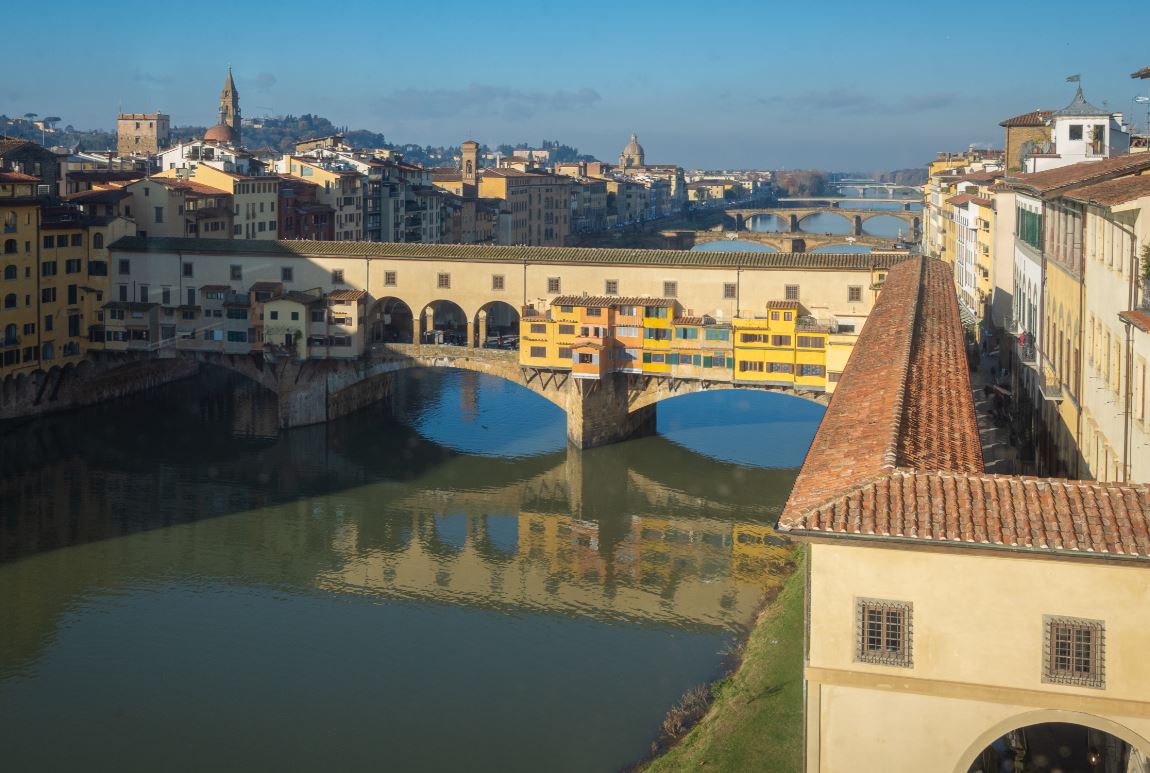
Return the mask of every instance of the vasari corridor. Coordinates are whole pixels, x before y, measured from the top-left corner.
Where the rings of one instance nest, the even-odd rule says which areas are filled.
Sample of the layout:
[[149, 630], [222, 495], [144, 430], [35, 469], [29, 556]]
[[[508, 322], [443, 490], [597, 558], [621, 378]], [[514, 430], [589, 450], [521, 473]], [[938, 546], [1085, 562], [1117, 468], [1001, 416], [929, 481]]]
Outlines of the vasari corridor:
[[535, 2], [306, 5], [295, 0], [211, 8], [61, 2], [6, 8], [0, 87], [0, 770], [4, 773], [300, 773], [365, 770], [405, 773], [1150, 773], [1150, 6], [1087, 9], [1063, 0], [980, 9], [903, 3], [845, 4]]

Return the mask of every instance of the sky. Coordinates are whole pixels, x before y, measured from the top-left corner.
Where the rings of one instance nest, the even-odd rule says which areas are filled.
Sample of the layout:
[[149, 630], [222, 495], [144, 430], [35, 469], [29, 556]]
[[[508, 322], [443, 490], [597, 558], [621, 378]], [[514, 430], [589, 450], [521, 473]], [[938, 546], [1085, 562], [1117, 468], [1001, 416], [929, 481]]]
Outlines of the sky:
[[[390, 142], [447, 145], [471, 138], [491, 145], [557, 139], [612, 162], [635, 131], [651, 163], [676, 163], [686, 167], [874, 171], [923, 166], [939, 151], [1003, 145], [1001, 120], [1037, 108], [1060, 108], [1071, 101], [1075, 87], [1065, 77], [1079, 73], [1088, 100], [1130, 114], [1134, 95], [1147, 94], [1150, 82], [1130, 80], [1130, 73], [1150, 64], [1150, 2], [1097, 6], [1075, 2], [1001, 2], [986, 6], [945, 3], [736, 0], [629, 2], [518, 0], [479, 3], [346, 0], [330, 7], [312, 2], [232, 3], [224, 10], [200, 5], [122, 2], [101, 16], [92, 4], [60, 0], [47, 12], [35, 3], [18, 3], [5, 11], [7, 29], [40, 29], [46, 15], [69, 22], [51, 25], [50, 46], [43, 35], [10, 35], [0, 56], [7, 62], [0, 83], [0, 113], [55, 115], [78, 128], [114, 128], [115, 112], [167, 111], [175, 125], [212, 125], [227, 66], [233, 67], [244, 116], [316, 113], [340, 125], [383, 132]], [[1145, 126], [1145, 106], [1137, 106], [1136, 122]]]

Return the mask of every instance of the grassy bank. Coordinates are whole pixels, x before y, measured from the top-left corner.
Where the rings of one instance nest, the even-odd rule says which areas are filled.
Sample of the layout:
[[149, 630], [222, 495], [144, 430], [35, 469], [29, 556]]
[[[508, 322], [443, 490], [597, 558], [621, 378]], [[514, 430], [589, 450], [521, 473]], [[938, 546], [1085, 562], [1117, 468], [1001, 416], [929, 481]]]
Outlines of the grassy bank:
[[733, 674], [713, 687], [714, 701], [706, 715], [682, 740], [642, 769], [646, 773], [661, 773], [704, 769], [710, 771], [800, 771], [802, 766], [802, 687], [803, 597], [804, 567], [800, 556], [796, 571], [788, 578], [776, 599], [761, 615], [747, 641], [741, 664]]

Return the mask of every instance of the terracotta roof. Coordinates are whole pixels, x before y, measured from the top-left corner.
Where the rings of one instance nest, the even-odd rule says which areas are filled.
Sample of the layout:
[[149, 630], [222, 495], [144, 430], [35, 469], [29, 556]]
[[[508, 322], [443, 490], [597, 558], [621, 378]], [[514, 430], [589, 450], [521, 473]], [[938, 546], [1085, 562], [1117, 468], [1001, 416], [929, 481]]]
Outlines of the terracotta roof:
[[1150, 486], [1008, 476], [898, 470], [863, 484], [809, 512], [789, 527], [815, 533], [835, 533], [859, 538], [898, 539], [959, 543], [981, 547], [1030, 550], [1097, 557], [1150, 558]]
[[895, 266], [859, 338], [779, 522], [779, 528], [799, 536], [937, 544], [1091, 557], [1150, 559], [1150, 486], [993, 475], [985, 475], [953, 284], [947, 265], [922, 258]]
[[993, 204], [992, 200], [982, 197], [976, 196], [972, 194], [964, 193], [946, 199], [946, 204], [957, 205], [962, 205], [973, 202], [981, 206], [991, 207]]
[[246, 240], [154, 237], [122, 237], [111, 246], [120, 252], [177, 252], [230, 255], [272, 255], [278, 257], [356, 257], [420, 259], [437, 261], [454, 260], [548, 264], [563, 263], [589, 265], [657, 265], [711, 268], [835, 270], [886, 270], [909, 257], [906, 253], [845, 254], [737, 252], [675, 250], [508, 246], [410, 243]]
[[265, 281], [261, 281], [255, 283], [249, 288], [250, 292], [261, 292], [263, 291], [278, 292], [282, 289], [282, 283], [278, 282]]
[[634, 297], [610, 296], [566, 295], [553, 298], [550, 302], [550, 306], [576, 306], [588, 308], [602, 308], [622, 306], [641, 306], [672, 307], [676, 302], [672, 299], [668, 299], [638, 296]]
[[363, 290], [337, 290], [328, 294], [328, 299], [337, 301], [356, 300], [364, 298], [367, 293]]
[[1085, 202], [1091, 202], [1109, 206], [1120, 204], [1150, 195], [1150, 173], [1119, 178], [1063, 191], [1062, 195]]
[[40, 178], [30, 175], [25, 174], [21, 172], [0, 170], [0, 182], [39, 182]]
[[185, 190], [189, 192], [213, 196], [233, 196], [230, 192], [210, 186], [194, 180], [180, 178], [160, 177], [149, 177], [146, 181], [157, 183], [167, 188], [178, 190]]
[[106, 189], [95, 189], [67, 195], [63, 198], [70, 202], [78, 204], [93, 203], [110, 203], [117, 202], [132, 195], [131, 192], [123, 188], [110, 188]]
[[1138, 310], [1128, 310], [1120, 312], [1118, 316], [1122, 321], [1133, 325], [1143, 332], [1150, 333], [1150, 315], [1146, 311]]
[[706, 318], [699, 316], [686, 316], [682, 317], [675, 317], [672, 324], [681, 325], [702, 325], [707, 323]]
[[1030, 112], [1009, 118], [999, 123], [999, 125], [1006, 128], [1023, 127], [1037, 127], [1044, 126], [1054, 111], [1050, 110], [1035, 110]]
[[800, 302], [796, 300], [768, 300], [765, 305], [769, 309], [799, 309], [801, 306]]
[[1128, 174], [1133, 174], [1150, 168], [1150, 154], [1142, 153], [1134, 153], [1096, 161], [1088, 161], [1034, 173], [1018, 175], [1007, 179], [1015, 189], [1027, 189], [1039, 193], [1047, 193], [1072, 186], [1089, 184]]

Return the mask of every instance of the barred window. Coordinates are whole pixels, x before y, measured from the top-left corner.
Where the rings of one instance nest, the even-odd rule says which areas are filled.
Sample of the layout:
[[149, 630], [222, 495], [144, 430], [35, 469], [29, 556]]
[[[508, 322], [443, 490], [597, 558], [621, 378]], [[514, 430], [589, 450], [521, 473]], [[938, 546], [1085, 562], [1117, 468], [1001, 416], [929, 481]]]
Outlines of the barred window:
[[333, 269], [331, 272], [331, 284], [345, 284], [344, 274], [344, 270], [340, 269]]
[[736, 298], [737, 291], [737, 287], [735, 283], [724, 283], [723, 288], [723, 299], [732, 299]]
[[871, 599], [857, 599], [856, 604], [856, 660], [860, 662], [906, 667], [912, 667], [912, 603]]
[[1104, 621], [1049, 616], [1044, 616], [1044, 656], [1043, 682], [1104, 689]]
[[547, 292], [550, 294], [557, 294], [561, 292], [561, 281], [559, 277], [549, 277], [547, 280]]
[[663, 281], [663, 296], [667, 298], [675, 298], [677, 295], [677, 281]]
[[384, 285], [387, 286], [392, 287], [397, 285], [397, 271], [384, 271]]
[[492, 275], [492, 290], [500, 291], [505, 289], [505, 279], [504, 275]]
[[441, 272], [437, 274], [437, 289], [450, 289], [450, 273]]
[[799, 300], [799, 285], [785, 285], [785, 300]]
[[609, 279], [605, 281], [605, 295], [618, 295], [618, 280]]
[[861, 302], [862, 298], [862, 286], [848, 286], [848, 302]]
[[530, 349], [530, 357], [535, 358], [542, 358], [546, 357], [546, 347], [538, 346], [531, 346]]

